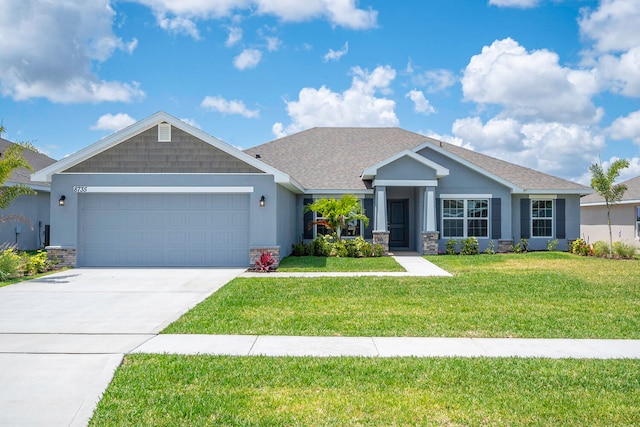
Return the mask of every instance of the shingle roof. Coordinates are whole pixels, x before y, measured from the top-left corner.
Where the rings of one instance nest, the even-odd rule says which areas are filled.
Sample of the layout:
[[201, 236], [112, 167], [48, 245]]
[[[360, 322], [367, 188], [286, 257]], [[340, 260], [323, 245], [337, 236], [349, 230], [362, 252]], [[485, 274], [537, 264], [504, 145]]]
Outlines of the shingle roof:
[[[640, 176], [639, 176], [620, 183], [624, 184], [628, 187], [623, 196], [622, 203], [626, 201], [636, 201], [640, 200]], [[581, 205], [595, 203], [593, 204], [604, 203], [604, 198], [597, 193], [586, 196], [581, 199]]]
[[373, 165], [403, 150], [410, 150], [425, 144], [431, 144], [521, 188], [526, 191], [547, 190], [590, 192], [589, 188], [582, 185], [501, 160], [399, 128], [344, 128], [329, 127], [310, 129], [245, 150], [245, 152], [253, 156], [259, 155], [262, 161], [291, 176], [308, 190], [336, 189], [341, 190], [361, 190], [367, 188], [360, 176], [366, 167]]
[[[34, 171], [31, 171], [25, 168], [20, 168], [13, 171], [13, 172], [7, 181], [10, 182], [28, 185], [35, 185], [49, 187], [50, 183], [31, 181], [30, 177], [32, 173], [50, 165], [56, 162], [55, 160], [43, 154], [31, 150], [25, 149], [22, 153], [22, 155], [32, 167]], [[7, 140], [0, 138], [0, 153], [4, 152], [13, 143]]]

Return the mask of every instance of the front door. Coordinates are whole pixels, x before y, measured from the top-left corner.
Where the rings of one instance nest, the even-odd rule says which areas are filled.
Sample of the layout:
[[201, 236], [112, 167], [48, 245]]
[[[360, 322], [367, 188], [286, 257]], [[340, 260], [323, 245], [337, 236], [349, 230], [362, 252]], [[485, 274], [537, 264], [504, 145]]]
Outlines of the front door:
[[408, 199], [403, 199], [399, 200], [388, 200], [387, 209], [387, 216], [389, 224], [389, 248], [404, 248], [408, 249], [409, 245], [408, 214]]

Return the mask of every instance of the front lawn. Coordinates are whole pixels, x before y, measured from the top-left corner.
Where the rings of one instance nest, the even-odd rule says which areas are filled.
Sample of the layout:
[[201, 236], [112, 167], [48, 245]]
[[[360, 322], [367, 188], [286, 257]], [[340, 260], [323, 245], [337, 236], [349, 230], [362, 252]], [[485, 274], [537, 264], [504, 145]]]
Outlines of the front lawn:
[[90, 426], [308, 426], [416, 426], [633, 426], [640, 420], [640, 362], [628, 360], [582, 360], [454, 358], [434, 359], [399, 358], [295, 358], [128, 355], [96, 408]]
[[522, 255], [439, 256], [428, 259], [455, 275], [450, 278], [389, 277], [277, 278], [267, 275], [260, 278], [236, 278], [167, 328], [163, 333], [349, 336], [437, 336], [462, 337], [609, 338], [640, 339], [640, 263], [636, 261], [620, 261], [580, 257], [563, 253], [531, 253]]
[[326, 257], [304, 256], [297, 257], [289, 256], [281, 260], [278, 267], [278, 272], [382, 272], [386, 271], [393, 272], [403, 272], [406, 270], [401, 266], [391, 257], [386, 256], [382, 257], [353, 258], [335, 257]]

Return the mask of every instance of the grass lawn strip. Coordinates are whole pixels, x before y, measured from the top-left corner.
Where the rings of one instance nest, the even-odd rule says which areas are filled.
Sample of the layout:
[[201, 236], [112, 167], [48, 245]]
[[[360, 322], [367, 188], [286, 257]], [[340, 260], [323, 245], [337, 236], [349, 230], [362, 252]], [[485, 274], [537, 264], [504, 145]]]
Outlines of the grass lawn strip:
[[117, 372], [92, 418], [89, 426], [227, 426], [231, 425], [248, 426], [268, 425], [283, 426], [342, 426], [361, 425], [384, 426], [462, 426], [472, 425], [495, 426], [537, 426], [560, 425], [583, 426], [632, 426], [640, 419], [640, 362], [628, 360], [582, 360], [454, 358], [432, 359], [398, 358], [295, 358], [129, 355]]
[[382, 277], [314, 278], [239, 278], [232, 281], [167, 328], [163, 333], [336, 336], [400, 336], [479, 337], [576, 338], [613, 338], [640, 339], [640, 264], [636, 261], [616, 261], [579, 257], [561, 253], [536, 253], [523, 255], [469, 256], [437, 256], [429, 259], [455, 275], [451, 278]]
[[310, 256], [294, 257], [290, 256], [282, 259], [278, 267], [278, 272], [403, 272], [406, 270], [391, 257], [350, 258], [326, 257], [316, 257]]

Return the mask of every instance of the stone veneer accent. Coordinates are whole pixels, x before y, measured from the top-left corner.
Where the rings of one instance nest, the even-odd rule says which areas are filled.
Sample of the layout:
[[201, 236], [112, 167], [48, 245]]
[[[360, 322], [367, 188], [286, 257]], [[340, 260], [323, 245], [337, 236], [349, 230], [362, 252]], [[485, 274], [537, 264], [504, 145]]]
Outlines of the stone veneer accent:
[[427, 255], [438, 255], [438, 246], [439, 232], [435, 231], [436, 232], [422, 232], [422, 254]]
[[276, 262], [274, 265], [277, 266], [280, 260], [280, 246], [263, 246], [259, 247], [250, 247], [250, 267], [254, 267], [256, 262], [260, 257], [263, 252], [271, 253], [273, 258], [275, 258]]
[[55, 263], [56, 267], [76, 267], [76, 248], [70, 247], [52, 246], [45, 247], [49, 261]]
[[376, 244], [380, 244], [384, 247], [384, 251], [386, 255], [389, 251], [389, 232], [385, 231], [373, 231], [373, 243]]
[[513, 240], [498, 240], [498, 244], [497, 251], [499, 253], [501, 253], [512, 252]]

